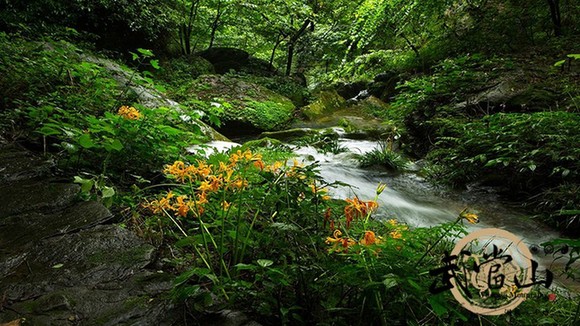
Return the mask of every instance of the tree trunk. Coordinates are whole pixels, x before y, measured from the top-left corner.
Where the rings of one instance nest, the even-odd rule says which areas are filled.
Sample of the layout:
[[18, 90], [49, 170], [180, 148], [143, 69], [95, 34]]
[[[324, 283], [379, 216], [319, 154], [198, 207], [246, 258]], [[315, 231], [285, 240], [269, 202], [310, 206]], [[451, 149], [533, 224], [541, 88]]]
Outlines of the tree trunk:
[[553, 25], [554, 30], [554, 34], [557, 38], [558, 37], [562, 35], [562, 31], [561, 20], [560, 9], [559, 0], [547, 0], [548, 3], [550, 7], [550, 14]]
[[294, 52], [294, 45], [293, 43], [289, 43], [288, 48], [287, 57], [286, 70], [285, 74], [286, 76], [290, 76], [293, 58]]
[[278, 47], [284, 39], [284, 36], [281, 34], [283, 33], [279, 33], [271, 54], [269, 62], [270, 65], [273, 66], [273, 61], [275, 57], [275, 53]]
[[307, 28], [311, 23], [310, 19], [306, 19], [303, 23], [301, 27], [294, 33], [293, 33], [288, 42], [287, 62], [286, 67], [286, 76], [289, 76], [291, 72], [292, 65], [295, 47], [296, 44], [299, 39], [305, 32]]
[[187, 24], [183, 23], [179, 28], [180, 46], [181, 46], [182, 54], [187, 55], [191, 54], [191, 35], [194, 21], [196, 20], [198, 9], [199, 0], [195, 1], [193, 0], [189, 11], [188, 20]]
[[216, 15], [212, 25], [210, 37], [210, 42], [208, 48], [209, 49], [213, 47], [213, 44], [215, 40], [215, 36], [220, 23], [220, 19], [222, 14], [221, 7], [222, 2], [220, 0], [218, 3]]

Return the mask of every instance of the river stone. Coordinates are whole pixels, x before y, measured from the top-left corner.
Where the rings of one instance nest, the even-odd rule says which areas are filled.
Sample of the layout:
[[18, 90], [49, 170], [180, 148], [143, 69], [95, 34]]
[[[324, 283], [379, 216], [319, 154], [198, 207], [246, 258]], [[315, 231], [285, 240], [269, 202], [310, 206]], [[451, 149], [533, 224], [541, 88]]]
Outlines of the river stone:
[[[264, 131], [278, 130], [287, 125], [293, 117], [295, 108], [294, 104], [287, 98], [255, 83], [239, 78], [226, 75], [204, 75], [195, 80], [188, 92], [199, 100], [210, 102], [212, 106], [220, 108], [222, 112], [216, 114], [222, 124], [218, 130], [227, 136], [236, 136], [252, 134], [257, 134]], [[215, 109], [204, 108], [210, 115]]]
[[335, 112], [345, 108], [346, 100], [335, 91], [322, 91], [314, 96], [318, 99], [307, 106], [302, 108], [302, 114], [308, 119], [306, 120], [315, 121], [325, 117], [332, 116]]
[[137, 271], [150, 263], [152, 259], [153, 247], [143, 243], [133, 232], [111, 225], [101, 225], [91, 229], [61, 236], [57, 236], [43, 240], [31, 249], [26, 258], [26, 264], [22, 264], [14, 268], [9, 275], [0, 281], [0, 286], [9, 299], [16, 300], [39, 296], [60, 287], [67, 287], [79, 285], [88, 286], [96, 286], [109, 283], [122, 282]]
[[294, 128], [292, 129], [284, 130], [280, 131], [264, 132], [260, 134], [259, 138], [270, 138], [278, 140], [287, 142], [293, 140], [307, 136], [317, 135], [319, 132], [318, 130], [307, 128]]
[[38, 177], [45, 176], [49, 173], [54, 164], [53, 160], [35, 156], [31, 153], [23, 150], [15, 146], [7, 146], [0, 149], [0, 184], [5, 184], [9, 182], [14, 182]]
[[[169, 302], [155, 298], [159, 293], [149, 293], [141, 289], [138, 284], [130, 280], [131, 287], [118, 291], [96, 289], [82, 286], [70, 288], [64, 288], [41, 296], [33, 300], [29, 300], [17, 303], [10, 307], [12, 311], [0, 312], [0, 321], [25, 316], [28, 325], [60, 325], [64, 324], [77, 325], [176, 325], [180, 316], [178, 313], [167, 314], [167, 311], [175, 309]], [[171, 285], [170, 281], [165, 281], [167, 291]]]
[[92, 201], [88, 202], [81, 202], [56, 213], [46, 214], [36, 211], [11, 216], [0, 220], [0, 247], [5, 248], [15, 249], [50, 236], [73, 232], [77, 230], [98, 224], [110, 218], [111, 214], [103, 205], [97, 202]]
[[206, 326], [261, 326], [261, 324], [255, 321], [250, 320], [247, 315], [242, 312], [225, 309], [214, 313], [210, 313], [205, 316], [200, 323]]
[[243, 50], [235, 48], [227, 47], [212, 47], [212, 48], [199, 52], [195, 54], [207, 60], [214, 66], [215, 70], [218, 74], [223, 74], [228, 72], [231, 70], [240, 70], [248, 61], [249, 57], [249, 53]]
[[[9, 185], [0, 188], [0, 200], [3, 204], [0, 208], [0, 220], [8, 216], [36, 210], [48, 210], [67, 206], [73, 202], [80, 190], [80, 186], [75, 184], [54, 183], [44, 182], [25, 182], [21, 184]], [[9, 205], [4, 203], [10, 203]]]

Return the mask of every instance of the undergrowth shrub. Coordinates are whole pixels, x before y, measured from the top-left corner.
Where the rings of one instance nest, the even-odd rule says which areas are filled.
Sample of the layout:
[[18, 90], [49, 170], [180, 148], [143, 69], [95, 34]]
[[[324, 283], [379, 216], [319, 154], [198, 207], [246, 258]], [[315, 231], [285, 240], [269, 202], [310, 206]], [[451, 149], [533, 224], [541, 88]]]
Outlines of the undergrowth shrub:
[[[465, 124], [456, 137], [440, 137], [435, 149], [427, 157], [438, 165], [440, 171], [435, 177], [459, 185], [475, 181], [507, 187], [512, 195], [527, 198], [543, 193], [545, 198], [554, 198], [549, 194], [561, 192], [556, 190], [566, 184], [578, 184], [580, 180], [580, 150], [577, 145], [580, 141], [580, 118], [576, 113], [560, 112], [540, 112], [531, 114], [524, 113], [496, 114], [485, 117], [481, 120]], [[553, 211], [561, 209], [574, 209], [580, 207], [580, 198], [576, 195], [562, 197], [548, 205], [545, 203], [541, 205]]]
[[399, 171], [404, 170], [405, 166], [407, 162], [400, 154], [392, 150], [392, 145], [386, 142], [380, 142], [378, 147], [367, 153], [361, 155], [358, 159], [359, 163], [361, 167], [366, 168], [375, 166], [383, 167], [389, 170], [394, 171]]
[[[453, 247], [453, 240], [467, 234], [461, 221], [477, 222], [477, 215], [462, 212], [455, 221], [430, 228], [412, 229], [396, 220], [380, 221], [371, 217], [378, 207], [377, 200], [387, 185], [378, 184], [374, 198], [362, 199], [355, 196], [340, 201], [329, 197], [326, 189], [341, 184], [327, 184], [319, 176], [316, 164], [305, 166], [298, 163], [267, 162], [259, 152], [234, 149], [227, 153], [219, 153], [202, 160], [177, 161], [165, 167], [165, 173], [172, 183], [165, 191], [150, 196], [140, 208], [142, 223], [135, 226], [145, 234], [172, 247], [171, 267], [182, 272], [176, 279], [173, 295], [176, 300], [185, 301], [196, 312], [235, 308], [244, 310], [263, 324], [331, 324], [335, 325], [404, 324], [472, 324], [482, 320], [476, 315], [466, 312], [445, 292], [434, 295], [428, 291], [435, 281], [428, 272], [441, 264], [440, 258]], [[552, 309], [540, 293], [528, 300], [535, 302], [523, 312], [510, 314], [510, 320], [524, 323], [541, 316], [530, 312], [535, 308]], [[551, 317], [562, 322], [570, 321], [572, 316], [556, 309]], [[558, 304], [571, 310], [571, 301], [562, 297]], [[492, 317], [489, 322], [498, 325], [508, 325], [503, 319]]]

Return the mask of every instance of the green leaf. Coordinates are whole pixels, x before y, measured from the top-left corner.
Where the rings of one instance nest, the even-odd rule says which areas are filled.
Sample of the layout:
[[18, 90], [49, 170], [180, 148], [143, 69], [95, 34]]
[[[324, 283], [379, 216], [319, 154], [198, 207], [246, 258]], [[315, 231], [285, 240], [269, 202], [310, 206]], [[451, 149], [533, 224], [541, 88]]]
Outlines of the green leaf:
[[84, 133], [86, 134], [81, 135], [78, 140], [79, 145], [84, 148], [91, 148], [95, 146], [94, 142], [92, 141], [91, 136], [89, 133]]
[[114, 150], [115, 151], [121, 151], [124, 147], [122, 143], [117, 139], [112, 140], [114, 141], [109, 142], [104, 145], [105, 149], [110, 152], [110, 151]]
[[139, 59], [139, 55], [135, 53], [131, 52], [129, 52], [132, 56], [132, 60], [134, 61], [138, 59]]
[[154, 88], [158, 91], [162, 93], [164, 93], [168, 90], [166, 88], [161, 85], [156, 85], [158, 84], [154, 85]]
[[408, 283], [416, 289], [419, 290], [423, 290], [423, 288], [418, 284], [414, 281], [410, 279], [407, 279]]
[[257, 261], [258, 265], [264, 268], [272, 265], [273, 263], [273, 261], [265, 259], [258, 259]]
[[580, 54], [568, 54], [567, 57], [570, 58], [576, 59], [580, 59]]
[[46, 126], [44, 126], [38, 130], [38, 132], [45, 136], [61, 134], [59, 133], [61, 132], [53, 128]]
[[109, 198], [114, 196], [115, 195], [115, 191], [114, 188], [106, 186], [102, 188], [102, 198]]
[[63, 267], [65, 265], [61, 263], [57, 264], [51, 267], [54, 269], [59, 269]]
[[168, 135], [173, 136], [181, 134], [182, 132], [181, 130], [174, 128], [170, 126], [162, 125], [161, 125], [157, 128]]
[[84, 193], [89, 193], [92, 188], [94, 184], [94, 181], [91, 179], [84, 179], [78, 176], [75, 176], [74, 179], [74, 183], [80, 184], [81, 186], [81, 191]]
[[570, 171], [569, 169], [563, 169], [562, 173], [562, 177], [565, 177], [569, 175]]
[[159, 60], [151, 60], [150, 62], [151, 66], [155, 69], [160, 69], [159, 62]]
[[580, 210], [560, 210], [560, 214], [563, 215], [580, 215]]
[[428, 301], [437, 316], [441, 316], [447, 313], [448, 311], [444, 304], [439, 296], [433, 296], [428, 299]]
[[385, 284], [386, 289], [389, 289], [394, 287], [398, 285], [397, 275], [390, 273], [386, 275], [383, 281], [384, 286]]
[[236, 268], [238, 270], [254, 270], [258, 267], [257, 266], [249, 264], [246, 264], [241, 263], [237, 264], [233, 267]]
[[137, 50], [139, 53], [143, 55], [143, 57], [149, 57], [153, 56], [153, 52], [151, 50], [140, 48], [137, 49]]
[[564, 60], [560, 60], [553, 64], [555, 65], [552, 66], [556, 67], [559, 67], [563, 65], [566, 61], [565, 58]]

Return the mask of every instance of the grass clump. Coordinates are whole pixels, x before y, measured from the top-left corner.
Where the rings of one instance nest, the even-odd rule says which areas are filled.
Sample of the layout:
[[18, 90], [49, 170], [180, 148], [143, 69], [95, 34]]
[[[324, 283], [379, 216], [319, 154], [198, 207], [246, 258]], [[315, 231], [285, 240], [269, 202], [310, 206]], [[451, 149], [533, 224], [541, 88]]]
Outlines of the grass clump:
[[407, 163], [407, 162], [401, 155], [396, 152], [392, 150], [392, 146], [386, 142], [380, 142], [378, 147], [367, 153], [360, 155], [358, 159], [360, 166], [364, 168], [375, 167], [382, 167], [392, 171], [403, 171]]

